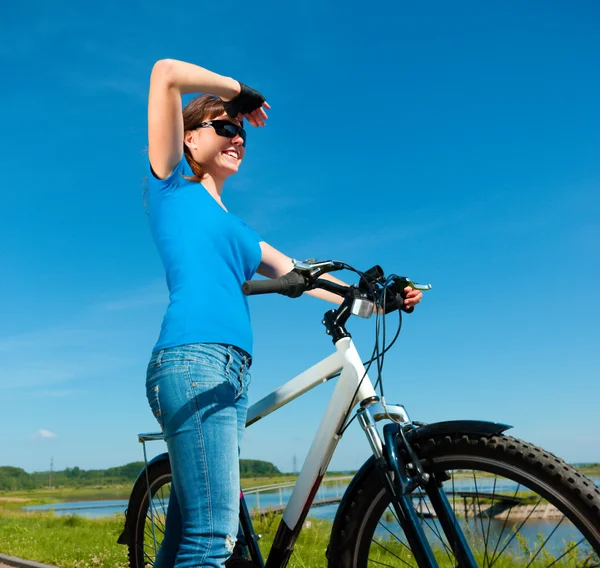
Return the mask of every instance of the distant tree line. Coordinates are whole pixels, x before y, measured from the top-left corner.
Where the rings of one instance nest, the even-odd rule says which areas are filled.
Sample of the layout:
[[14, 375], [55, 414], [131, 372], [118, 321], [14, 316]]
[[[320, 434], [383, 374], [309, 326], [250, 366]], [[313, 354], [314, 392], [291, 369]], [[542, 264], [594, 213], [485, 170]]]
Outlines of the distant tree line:
[[[52, 487], [81, 487], [103, 485], [119, 485], [133, 483], [144, 466], [144, 462], [138, 461], [121, 466], [100, 470], [83, 470], [76, 466], [61, 471], [28, 473], [21, 468], [9, 466], [0, 466], [0, 491], [25, 490], [48, 487], [51, 482]], [[257, 460], [247, 460], [241, 459], [240, 464], [241, 477], [257, 477], [277, 475], [282, 475], [276, 466], [269, 462]]]

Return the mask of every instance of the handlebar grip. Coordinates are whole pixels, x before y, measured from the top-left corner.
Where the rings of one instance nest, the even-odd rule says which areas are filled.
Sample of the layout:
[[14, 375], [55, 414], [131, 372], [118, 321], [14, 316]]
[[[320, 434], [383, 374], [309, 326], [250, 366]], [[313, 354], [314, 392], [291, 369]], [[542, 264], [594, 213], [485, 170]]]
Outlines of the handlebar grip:
[[263, 294], [277, 293], [294, 298], [301, 296], [306, 289], [306, 283], [304, 277], [293, 271], [278, 278], [270, 280], [258, 280], [246, 281], [242, 286], [242, 291], [246, 296]]
[[258, 280], [246, 281], [242, 286], [242, 291], [246, 296], [255, 295], [275, 293], [280, 293], [283, 288], [282, 282], [278, 279], [270, 280]]

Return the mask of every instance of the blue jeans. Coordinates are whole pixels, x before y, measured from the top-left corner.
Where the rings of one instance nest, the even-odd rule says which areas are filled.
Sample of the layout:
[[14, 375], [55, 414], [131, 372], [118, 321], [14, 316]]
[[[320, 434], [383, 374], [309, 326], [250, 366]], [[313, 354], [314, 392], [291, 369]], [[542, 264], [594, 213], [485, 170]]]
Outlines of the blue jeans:
[[247, 391], [250, 379], [248, 370], [252, 358], [244, 351], [231, 345], [198, 343], [159, 350], [153, 354], [148, 366], [146, 385], [148, 402], [165, 435], [173, 476], [164, 538], [155, 562], [154, 568], [169, 568], [200, 567], [221, 568], [232, 553], [238, 533], [239, 503], [239, 448], [245, 426], [247, 411]]

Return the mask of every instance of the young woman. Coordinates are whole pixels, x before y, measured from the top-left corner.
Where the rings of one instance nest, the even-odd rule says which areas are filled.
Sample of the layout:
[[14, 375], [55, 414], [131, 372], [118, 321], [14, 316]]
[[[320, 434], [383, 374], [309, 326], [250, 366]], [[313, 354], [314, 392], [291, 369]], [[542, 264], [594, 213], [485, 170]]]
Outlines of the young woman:
[[[148, 366], [146, 386], [149, 403], [163, 431], [168, 448], [173, 475], [165, 534], [154, 568], [222, 568], [233, 553], [238, 531], [239, 497], [239, 449], [246, 418], [252, 335], [247, 299], [241, 292], [242, 283], [258, 273], [274, 279], [292, 270], [292, 260], [262, 240], [242, 219], [228, 212], [221, 197], [226, 179], [238, 171], [246, 150], [246, 133], [243, 127], [244, 117], [253, 127], [265, 126], [269, 105], [261, 94], [233, 79], [181, 61], [161, 60], [154, 65], [150, 82], [148, 121], [150, 166], [148, 196], [151, 231], [165, 268], [170, 298], [159, 337]], [[407, 288], [406, 306], [417, 305], [422, 293]], [[339, 297], [317, 289], [309, 294], [340, 304]], [[182, 94], [199, 92], [205, 94], [194, 99], [182, 110]], [[240, 559], [236, 566], [246, 565]], [[332, 281], [342, 282], [327, 274]]]

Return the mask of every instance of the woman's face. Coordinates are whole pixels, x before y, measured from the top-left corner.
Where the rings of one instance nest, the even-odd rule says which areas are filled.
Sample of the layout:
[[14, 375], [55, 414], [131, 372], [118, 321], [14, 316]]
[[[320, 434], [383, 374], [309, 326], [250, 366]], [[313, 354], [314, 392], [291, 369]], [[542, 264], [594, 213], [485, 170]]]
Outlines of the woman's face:
[[[238, 135], [233, 138], [218, 135], [213, 127], [207, 126], [191, 131], [186, 131], [184, 139], [196, 161], [203, 167], [204, 171], [214, 177], [223, 179], [237, 173], [240, 164], [244, 156], [245, 151], [242, 138]], [[230, 118], [226, 113], [211, 120], [225, 120], [241, 127], [241, 120]]]

